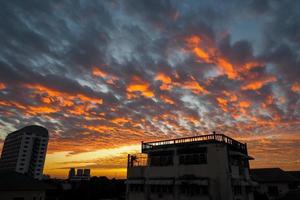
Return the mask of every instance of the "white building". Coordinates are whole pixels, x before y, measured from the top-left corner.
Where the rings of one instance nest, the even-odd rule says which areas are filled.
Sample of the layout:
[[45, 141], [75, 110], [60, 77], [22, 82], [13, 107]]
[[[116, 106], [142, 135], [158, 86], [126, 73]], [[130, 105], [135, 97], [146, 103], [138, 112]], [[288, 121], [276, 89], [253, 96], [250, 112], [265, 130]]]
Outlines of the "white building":
[[43, 175], [43, 171], [46, 153], [47, 149], [48, 139], [49, 138], [47, 129], [40, 126], [32, 125], [33, 126], [28, 126], [14, 132], [8, 134], [4, 142], [2, 153], [0, 161], [0, 169], [5, 170], [10, 170], [25, 174], [37, 179], [41, 179]]
[[223, 200], [249, 200], [253, 199], [253, 183], [250, 179], [249, 174], [249, 159], [253, 159], [248, 156], [246, 144], [241, 143], [222, 134], [206, 135], [145, 143], [142, 142], [142, 154], [128, 155], [127, 180], [127, 192], [126, 196], [127, 200], [155, 200], [159, 199], [168, 200], [192, 200], [196, 199]]

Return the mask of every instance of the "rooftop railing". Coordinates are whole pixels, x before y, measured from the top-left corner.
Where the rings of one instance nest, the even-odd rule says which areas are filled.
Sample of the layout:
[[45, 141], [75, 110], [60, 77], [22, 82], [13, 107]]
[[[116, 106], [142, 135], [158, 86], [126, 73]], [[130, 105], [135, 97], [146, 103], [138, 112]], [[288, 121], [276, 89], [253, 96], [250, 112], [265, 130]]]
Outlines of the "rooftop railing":
[[153, 148], [166, 146], [180, 144], [189, 143], [208, 142], [218, 142], [222, 143], [227, 144], [242, 151], [247, 151], [247, 147], [246, 144], [244, 144], [233, 139], [223, 134], [210, 134], [208, 135], [204, 135], [189, 137], [175, 139], [165, 140], [150, 142], [145, 142], [147, 143], [142, 142], [142, 152], [149, 150]]

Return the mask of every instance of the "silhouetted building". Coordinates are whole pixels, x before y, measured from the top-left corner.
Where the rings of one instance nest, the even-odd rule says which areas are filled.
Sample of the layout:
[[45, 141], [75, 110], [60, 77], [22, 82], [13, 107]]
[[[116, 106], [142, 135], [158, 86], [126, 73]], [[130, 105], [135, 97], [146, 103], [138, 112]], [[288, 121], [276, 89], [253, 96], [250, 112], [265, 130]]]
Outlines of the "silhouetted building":
[[48, 140], [48, 132], [45, 128], [40, 126], [32, 125], [33, 126], [28, 126], [7, 135], [4, 142], [2, 153], [0, 161], [0, 170], [12, 170], [24, 174], [26, 174], [34, 178], [41, 179], [43, 175], [43, 170], [47, 148]]
[[128, 155], [127, 180], [127, 200], [165, 199], [172, 200], [180, 200], [206, 199], [213, 200], [249, 200], [253, 199], [253, 186], [255, 183], [251, 181], [249, 174], [249, 160], [254, 159], [248, 156], [246, 145], [222, 134], [206, 135], [145, 143], [142, 142], [142, 153], [132, 155]]
[[32, 199], [40, 200], [45, 200], [46, 190], [56, 189], [53, 186], [46, 184], [41, 181], [34, 179], [31, 177], [13, 171], [5, 170], [0, 170], [0, 199], [3, 200], [34, 200]]
[[251, 169], [251, 176], [253, 180], [259, 183], [257, 190], [259, 193], [267, 195], [269, 199], [277, 199], [281, 197], [284, 197], [289, 191], [294, 190], [297, 188], [297, 184], [299, 180], [288, 173], [279, 168], [261, 168], [259, 169]]
[[[90, 169], [77, 169], [77, 171], [74, 169], [76, 168], [70, 168], [69, 173], [69, 177], [68, 177], [70, 181], [77, 181], [90, 180]], [[76, 173], [74, 172], [76, 171]]]

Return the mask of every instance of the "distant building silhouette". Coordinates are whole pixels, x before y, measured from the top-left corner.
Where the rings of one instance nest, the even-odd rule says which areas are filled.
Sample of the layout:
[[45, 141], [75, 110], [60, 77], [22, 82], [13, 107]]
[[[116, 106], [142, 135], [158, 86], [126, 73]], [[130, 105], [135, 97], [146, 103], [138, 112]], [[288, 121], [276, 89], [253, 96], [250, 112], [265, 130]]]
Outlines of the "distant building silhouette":
[[19, 173], [26, 174], [32, 177], [37, 179], [41, 179], [43, 175], [43, 170], [47, 148], [48, 140], [48, 132], [46, 128], [40, 126], [32, 125], [33, 126], [28, 126], [21, 129], [13, 132], [7, 135], [5, 139], [1, 156], [0, 163], [0, 170], [12, 170]]
[[[267, 195], [270, 200], [277, 199], [283, 197], [291, 191], [296, 189], [298, 184], [300, 180], [295, 177], [288, 172], [281, 170], [283, 169], [277, 168], [261, 168], [257, 169], [251, 169], [250, 173], [253, 180], [259, 183], [257, 190], [259, 193]], [[299, 198], [300, 200], [300, 196], [298, 196]]]
[[69, 173], [69, 177], [68, 177], [70, 181], [77, 181], [90, 180], [90, 169], [77, 169], [77, 173], [75, 169], [76, 168], [70, 168]]
[[47, 184], [40, 180], [35, 179], [31, 177], [13, 171], [7, 170], [0, 170], [0, 199], [3, 200], [34, 200], [32, 199], [41, 200], [45, 200], [47, 190], [52, 190], [56, 189], [54, 186]]
[[229, 200], [253, 200], [253, 187], [255, 183], [251, 181], [249, 174], [249, 160], [252, 159], [248, 154], [246, 145], [222, 134], [215, 134], [207, 135], [145, 143], [142, 142], [142, 154], [128, 155], [127, 182], [127, 189], [126, 196], [127, 200], [169, 199], [167, 200], [192, 199]]

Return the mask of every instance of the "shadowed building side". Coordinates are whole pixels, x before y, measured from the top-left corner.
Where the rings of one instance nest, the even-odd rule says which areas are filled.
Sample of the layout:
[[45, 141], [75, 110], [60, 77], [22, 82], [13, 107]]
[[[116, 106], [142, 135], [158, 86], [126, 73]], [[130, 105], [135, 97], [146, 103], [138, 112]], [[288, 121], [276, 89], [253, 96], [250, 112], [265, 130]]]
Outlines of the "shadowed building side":
[[35, 125], [31, 125], [18, 130], [11, 133], [7, 135], [5, 139], [1, 156], [0, 163], [0, 170], [10, 170], [29, 175], [34, 178], [41, 179], [43, 175], [43, 171], [48, 142], [49, 137], [48, 130], [43, 127]]

